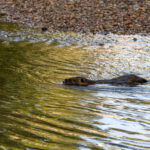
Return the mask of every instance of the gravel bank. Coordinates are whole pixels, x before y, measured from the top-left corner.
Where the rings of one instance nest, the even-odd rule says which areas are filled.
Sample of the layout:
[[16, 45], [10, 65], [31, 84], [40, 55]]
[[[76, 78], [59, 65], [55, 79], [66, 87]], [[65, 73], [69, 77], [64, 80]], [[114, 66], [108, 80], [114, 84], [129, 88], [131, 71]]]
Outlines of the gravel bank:
[[12, 22], [16, 22], [23, 25], [37, 28], [48, 27], [48, 30], [61, 31], [71, 31], [87, 33], [87, 32], [98, 33], [96, 32], [105, 33], [128, 34], [150, 34], [150, 0], [25, 0], [27, 1], [21, 0], [0, 0], [0, 13], [4, 13], [8, 15], [0, 19], [4, 21]]

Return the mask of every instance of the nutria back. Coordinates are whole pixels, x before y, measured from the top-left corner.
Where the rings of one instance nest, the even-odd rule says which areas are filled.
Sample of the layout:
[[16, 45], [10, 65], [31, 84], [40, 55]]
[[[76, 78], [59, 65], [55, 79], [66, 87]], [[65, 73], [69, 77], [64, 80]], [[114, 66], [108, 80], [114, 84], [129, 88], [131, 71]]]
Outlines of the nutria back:
[[93, 84], [104, 84], [119, 85], [131, 86], [135, 86], [141, 84], [143, 84], [147, 82], [147, 80], [134, 74], [130, 74], [128, 75], [124, 75], [119, 77], [106, 80], [91, 80], [81, 77], [75, 77], [67, 79], [66, 78], [63, 82], [63, 84], [68, 85], [86, 86]]
[[107, 83], [114, 85], [122, 85], [131, 86], [135, 86], [141, 84], [143, 84], [147, 82], [147, 80], [134, 74], [128, 74], [130, 75], [125, 75], [115, 78], [108, 80], [107, 79]]

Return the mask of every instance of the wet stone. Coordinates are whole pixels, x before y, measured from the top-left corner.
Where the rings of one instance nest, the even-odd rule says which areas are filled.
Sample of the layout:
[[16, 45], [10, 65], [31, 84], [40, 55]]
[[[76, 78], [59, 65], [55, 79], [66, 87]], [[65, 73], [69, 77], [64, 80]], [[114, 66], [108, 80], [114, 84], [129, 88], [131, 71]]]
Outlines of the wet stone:
[[43, 32], [48, 30], [48, 28], [46, 27], [42, 27], [41, 29]]

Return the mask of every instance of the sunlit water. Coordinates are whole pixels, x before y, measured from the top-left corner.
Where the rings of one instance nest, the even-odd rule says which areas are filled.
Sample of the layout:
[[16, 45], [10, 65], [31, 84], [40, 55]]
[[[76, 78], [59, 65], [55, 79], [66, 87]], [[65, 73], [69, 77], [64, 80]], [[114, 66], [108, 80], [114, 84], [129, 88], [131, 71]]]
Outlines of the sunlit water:
[[94, 85], [86, 87], [66, 86], [62, 85], [62, 81], [66, 78], [77, 76], [83, 76], [92, 79], [106, 79], [129, 73], [134, 73], [150, 80], [150, 36], [144, 36], [136, 35], [132, 36], [102, 35], [88, 35], [68, 33], [41, 33], [33, 31], [18, 29], [14, 25], [2, 24], [0, 26], [0, 119], [0, 149], [8, 150], [11, 149], [20, 149], [33, 150], [37, 149], [54, 150], [150, 150], [150, 84], [141, 85], [136, 87], [117, 87], [109, 85]]

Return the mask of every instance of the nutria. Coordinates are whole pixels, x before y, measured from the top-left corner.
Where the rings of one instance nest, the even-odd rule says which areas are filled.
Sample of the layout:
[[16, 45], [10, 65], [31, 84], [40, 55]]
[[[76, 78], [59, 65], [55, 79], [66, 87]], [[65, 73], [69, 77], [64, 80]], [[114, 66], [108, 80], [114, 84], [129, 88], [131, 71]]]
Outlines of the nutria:
[[93, 84], [105, 84], [118, 85], [133, 86], [134, 86], [148, 82], [147, 80], [134, 74], [127, 74], [129, 75], [125, 75], [118, 77], [106, 80], [90, 80], [83, 77], [75, 77], [67, 79], [66, 78], [63, 82], [63, 84], [68, 85], [86, 86]]

